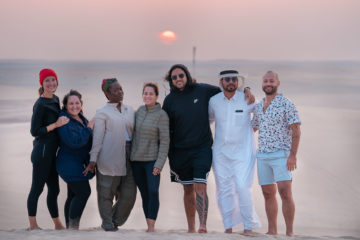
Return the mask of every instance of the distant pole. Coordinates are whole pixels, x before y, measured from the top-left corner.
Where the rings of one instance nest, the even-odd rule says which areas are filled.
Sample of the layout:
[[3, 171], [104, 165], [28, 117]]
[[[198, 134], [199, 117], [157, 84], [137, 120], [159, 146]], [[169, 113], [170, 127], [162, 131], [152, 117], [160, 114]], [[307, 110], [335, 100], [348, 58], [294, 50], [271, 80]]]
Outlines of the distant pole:
[[192, 74], [195, 78], [196, 76], [196, 46], [193, 47], [192, 55], [193, 59], [192, 60], [193, 73]]

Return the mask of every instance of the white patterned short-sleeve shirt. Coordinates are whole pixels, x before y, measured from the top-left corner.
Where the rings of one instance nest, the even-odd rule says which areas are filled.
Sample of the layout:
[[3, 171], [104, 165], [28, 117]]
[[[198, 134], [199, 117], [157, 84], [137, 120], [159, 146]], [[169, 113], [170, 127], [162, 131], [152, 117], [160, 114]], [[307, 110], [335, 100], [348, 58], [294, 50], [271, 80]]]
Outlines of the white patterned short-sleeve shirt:
[[259, 129], [258, 140], [258, 147], [260, 152], [275, 152], [279, 150], [290, 150], [292, 141], [292, 132], [289, 126], [295, 123], [301, 123], [298, 112], [294, 104], [288, 99], [282, 96], [282, 94], [277, 94], [268, 107], [265, 112], [265, 114], [263, 110], [265, 98], [260, 102], [256, 105], [252, 122], [252, 127]]

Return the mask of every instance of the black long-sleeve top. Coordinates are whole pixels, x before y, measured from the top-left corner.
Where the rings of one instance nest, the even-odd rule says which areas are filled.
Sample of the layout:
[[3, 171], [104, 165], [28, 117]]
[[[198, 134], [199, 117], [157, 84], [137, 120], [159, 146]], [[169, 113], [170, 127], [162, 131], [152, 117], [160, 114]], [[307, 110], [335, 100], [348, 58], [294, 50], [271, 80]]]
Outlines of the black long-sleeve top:
[[220, 88], [207, 84], [194, 84], [193, 86], [180, 91], [176, 89], [172, 90], [166, 97], [163, 104], [163, 108], [168, 114], [170, 122], [170, 151], [173, 149], [182, 149], [195, 148], [207, 144], [212, 145], [212, 136], [209, 123], [208, 106], [210, 98], [221, 91]]
[[60, 112], [60, 108], [59, 99], [55, 94], [52, 99], [49, 98], [39, 97], [35, 103], [33, 109], [33, 113], [31, 121], [31, 128], [30, 132], [35, 138], [34, 142], [43, 140], [48, 141], [58, 141], [58, 136], [56, 131], [52, 131], [48, 132], [46, 128], [49, 125], [57, 121]]

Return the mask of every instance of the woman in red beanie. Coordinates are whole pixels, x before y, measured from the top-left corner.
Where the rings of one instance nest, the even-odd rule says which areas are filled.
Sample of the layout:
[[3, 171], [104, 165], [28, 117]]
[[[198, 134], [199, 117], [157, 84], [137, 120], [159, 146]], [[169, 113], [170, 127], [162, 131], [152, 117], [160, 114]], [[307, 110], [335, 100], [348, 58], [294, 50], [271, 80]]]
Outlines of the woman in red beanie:
[[56, 153], [58, 148], [59, 142], [58, 136], [55, 129], [68, 123], [69, 119], [65, 116], [59, 117], [60, 108], [59, 99], [54, 93], [56, 91], [58, 84], [57, 74], [51, 69], [42, 69], [39, 74], [40, 80], [39, 98], [35, 103], [33, 109], [33, 113], [31, 121], [31, 133], [35, 138], [33, 142], [33, 149], [31, 155], [31, 160], [33, 165], [32, 182], [31, 189], [27, 201], [28, 214], [30, 223], [29, 230], [40, 229], [36, 220], [36, 214], [38, 202], [38, 199], [42, 192], [45, 184], [48, 186], [47, 202], [48, 208], [56, 229], [60, 230], [64, 228], [59, 218], [58, 211], [57, 199], [59, 192], [59, 185], [58, 174], [56, 170]]

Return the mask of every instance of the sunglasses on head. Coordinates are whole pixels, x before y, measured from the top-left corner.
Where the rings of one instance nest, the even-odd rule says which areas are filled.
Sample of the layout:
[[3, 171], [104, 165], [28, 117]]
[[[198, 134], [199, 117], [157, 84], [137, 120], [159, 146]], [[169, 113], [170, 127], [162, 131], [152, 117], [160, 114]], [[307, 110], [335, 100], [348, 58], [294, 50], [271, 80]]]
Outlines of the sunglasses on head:
[[181, 79], [185, 77], [185, 74], [181, 73], [177, 75], [172, 75], [171, 78], [173, 80], [177, 80], [177, 76], [178, 77]]
[[224, 77], [223, 80], [228, 83], [231, 81], [234, 83], [238, 81], [238, 77]]

